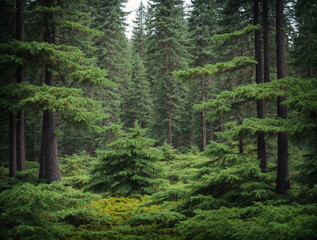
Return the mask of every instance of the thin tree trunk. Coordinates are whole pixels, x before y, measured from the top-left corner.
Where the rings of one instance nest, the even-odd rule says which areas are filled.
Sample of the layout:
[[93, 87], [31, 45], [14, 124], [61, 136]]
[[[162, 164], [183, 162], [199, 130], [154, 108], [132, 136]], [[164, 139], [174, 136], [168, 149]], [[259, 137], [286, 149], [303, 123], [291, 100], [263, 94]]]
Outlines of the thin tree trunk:
[[[207, 143], [207, 135], [206, 118], [204, 109], [201, 116], [202, 118], [202, 150], [204, 151], [206, 147]], [[201, 80], [202, 93], [201, 94], [201, 101], [204, 102], [205, 100], [205, 80], [203, 77]]]
[[263, 0], [263, 34], [264, 58], [264, 82], [270, 82], [270, 73], [269, 48], [269, 26], [268, 7], [268, 0]]
[[[289, 175], [288, 152], [288, 136], [287, 132], [278, 133], [278, 155], [277, 178], [277, 183], [276, 190], [278, 194], [286, 195], [287, 191], [290, 187], [290, 183], [288, 179]], [[285, 34], [283, 28], [284, 24], [283, 23], [283, 11], [284, 7], [283, 4], [283, 0], [276, 0], [276, 43], [277, 65], [277, 79], [286, 78], [286, 63], [285, 40]], [[281, 102], [285, 100], [287, 96], [283, 96], [277, 98], [277, 114], [279, 118], [286, 119], [287, 117], [287, 110], [286, 106], [281, 105]]]
[[[255, 59], [258, 63], [256, 65], [256, 83], [258, 84], [263, 83], [262, 72], [262, 59], [261, 48], [260, 35], [260, 31], [256, 29], [255, 34], [255, 41], [254, 39], [255, 47]], [[258, 158], [260, 161], [260, 167], [263, 171], [266, 167], [266, 149], [265, 142], [264, 133], [258, 133], [257, 136], [257, 150]], [[259, 24], [259, 2], [258, 0], [254, 0], [253, 12], [254, 24], [255, 25]], [[258, 100], [256, 101], [257, 109], [257, 117], [260, 118], [264, 118], [264, 115], [263, 100]]]
[[40, 161], [39, 178], [41, 179], [45, 179], [45, 146], [45, 136], [47, 135], [46, 130], [47, 132], [46, 121], [46, 113], [45, 115], [43, 111], [43, 120], [42, 133], [41, 146], [40, 157]]
[[[239, 140], [238, 146], [239, 150], [239, 154], [242, 154], [244, 150], [244, 148], [243, 139], [240, 135]], [[236, 113], [237, 124], [240, 125], [242, 124], [242, 122], [238, 114], [240, 113]]]
[[10, 112], [9, 117], [9, 129], [10, 147], [10, 153], [9, 172], [9, 176], [12, 177], [16, 175], [17, 163], [17, 157], [16, 136], [16, 118], [14, 114]]
[[[22, 111], [17, 113], [17, 139], [16, 137], [17, 143], [17, 170], [24, 170], [25, 168], [26, 151], [25, 146], [25, 119], [24, 112]], [[18, 0], [16, 6], [17, 11], [16, 14], [16, 40], [24, 42], [24, 14], [25, 0]], [[19, 65], [17, 69], [17, 82], [20, 83], [26, 80], [24, 69], [23, 65]]]

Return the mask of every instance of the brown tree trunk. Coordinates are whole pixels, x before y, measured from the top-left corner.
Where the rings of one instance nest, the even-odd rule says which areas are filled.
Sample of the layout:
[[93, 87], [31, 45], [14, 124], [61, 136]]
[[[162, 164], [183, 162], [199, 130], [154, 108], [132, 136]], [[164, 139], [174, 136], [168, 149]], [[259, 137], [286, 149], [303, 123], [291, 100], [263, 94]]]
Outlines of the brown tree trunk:
[[[17, 139], [17, 170], [24, 170], [25, 168], [26, 151], [25, 146], [25, 119], [24, 112], [20, 111], [22, 112], [18, 112], [17, 117], [17, 136], [16, 141]], [[25, 0], [18, 0], [16, 4], [16, 10], [17, 8], [16, 15], [16, 40], [24, 42], [24, 14]], [[24, 69], [23, 65], [19, 65], [17, 69], [17, 82], [20, 83], [26, 80]]]
[[263, 0], [263, 45], [264, 49], [263, 53], [264, 55], [264, 82], [270, 82], [270, 70], [269, 51], [269, 26], [268, 7], [268, 0]]
[[45, 179], [45, 148], [45, 136], [47, 135], [46, 130], [47, 132], [46, 122], [47, 124], [46, 117], [46, 113], [45, 115], [43, 111], [43, 118], [42, 135], [41, 144], [40, 157], [40, 161], [39, 178], [41, 179]]
[[[254, 39], [255, 47], [255, 59], [258, 63], [256, 65], [256, 83], [258, 84], [263, 83], [262, 72], [262, 59], [261, 48], [260, 35], [260, 31], [256, 29], [255, 34], [255, 41]], [[266, 167], [266, 149], [265, 142], [264, 133], [258, 133], [257, 136], [257, 150], [258, 158], [260, 161], [260, 167], [263, 171]], [[254, 24], [255, 25], [259, 24], [259, 2], [258, 0], [254, 0], [253, 12]], [[258, 100], [256, 101], [257, 109], [257, 117], [260, 118], [264, 118], [264, 115], [263, 100]]]
[[9, 172], [9, 176], [12, 177], [16, 175], [17, 163], [17, 155], [16, 136], [16, 118], [14, 114], [10, 112], [9, 117], [9, 129], [10, 147], [10, 153]]
[[[201, 116], [202, 118], [202, 150], [204, 151], [206, 147], [207, 143], [207, 135], [206, 118], [204, 109]], [[205, 80], [203, 77], [201, 80], [202, 93], [201, 94], [201, 101], [204, 102], [205, 100]]]
[[[288, 179], [289, 175], [288, 152], [288, 136], [287, 132], [278, 133], [278, 155], [277, 178], [277, 183], [276, 190], [278, 194], [286, 195], [287, 191], [290, 187], [290, 183]], [[284, 7], [283, 4], [283, 0], [276, 0], [276, 43], [277, 65], [277, 79], [286, 78], [286, 63], [285, 40], [285, 34], [283, 28], [284, 24], [283, 23], [283, 11]], [[283, 96], [277, 98], [277, 114], [279, 118], [286, 119], [287, 117], [287, 110], [286, 106], [281, 105], [281, 102], [285, 100], [287, 96]]]
[[[40, 167], [40, 172], [39, 176], [42, 177], [50, 182], [55, 181], [61, 181], [61, 175], [58, 162], [57, 141], [55, 131], [56, 126], [55, 121], [55, 113], [51, 109], [43, 111], [43, 125], [41, 155], [41, 160], [40, 164], [45, 165]], [[52, 21], [54, 17], [52, 12], [44, 13], [44, 24], [45, 26], [44, 41], [50, 43], [55, 43], [55, 31], [52, 25]], [[53, 86], [53, 74], [49, 70], [49, 66], [46, 66], [45, 73], [45, 82], [47, 86]], [[52, 1], [44, 1], [44, 7], [52, 7]]]

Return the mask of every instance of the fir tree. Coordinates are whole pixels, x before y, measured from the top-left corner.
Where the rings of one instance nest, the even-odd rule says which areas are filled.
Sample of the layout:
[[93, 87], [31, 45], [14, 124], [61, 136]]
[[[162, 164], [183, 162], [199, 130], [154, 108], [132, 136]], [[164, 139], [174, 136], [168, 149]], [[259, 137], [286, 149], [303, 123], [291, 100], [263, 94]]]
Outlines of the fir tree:
[[154, 122], [151, 131], [154, 137], [161, 143], [166, 139], [170, 145], [173, 145], [173, 139], [175, 132], [178, 128], [176, 119], [178, 114], [178, 108], [181, 106], [184, 93], [184, 88], [177, 83], [172, 75], [173, 71], [181, 69], [186, 66], [186, 62], [187, 52], [184, 43], [185, 31], [183, 7], [183, 1], [178, 0], [158, 1], [155, 0], [150, 2], [151, 9], [148, 12], [153, 14], [150, 25], [146, 27], [149, 29], [147, 43], [150, 47], [147, 47], [147, 55], [148, 61], [147, 66], [148, 72], [152, 77], [152, 87], [154, 106]]
[[145, 68], [141, 59], [137, 53], [132, 59], [132, 75], [131, 79], [130, 84], [127, 88], [127, 101], [125, 105], [126, 107], [126, 126], [131, 128], [136, 120], [137, 120], [142, 128], [146, 128], [150, 126], [152, 118], [152, 103], [150, 93], [150, 86], [148, 81], [146, 77]]
[[[276, 46], [277, 68], [277, 79], [286, 78], [286, 58], [285, 39], [283, 27], [284, 25], [284, 16], [283, 12], [284, 8], [284, 0], [276, 0]], [[287, 132], [279, 132], [278, 135], [278, 161], [277, 180], [277, 184], [276, 189], [278, 194], [287, 194], [287, 191], [290, 187], [290, 183], [288, 179], [289, 175], [288, 150], [288, 136]], [[286, 96], [279, 96], [277, 100], [277, 114], [279, 118], [286, 119], [287, 117], [287, 107], [281, 104], [282, 101], [286, 100]]]
[[98, 152], [99, 163], [94, 166], [91, 174], [90, 185], [88, 189], [99, 192], [107, 192], [111, 194], [128, 196], [131, 195], [148, 194], [153, 192], [153, 187], [162, 181], [156, 177], [159, 169], [154, 163], [162, 158], [160, 152], [152, 148], [152, 147], [155, 142], [156, 141], [145, 137], [146, 129], [142, 130], [136, 121], [134, 128], [130, 128], [128, 132], [123, 134], [122, 136], [115, 141], [107, 145], [108, 150]]
[[[201, 0], [195, 1], [192, 1], [192, 7], [189, 19], [188, 20], [189, 30], [191, 45], [190, 51], [193, 57], [192, 67], [200, 66], [213, 63], [213, 58], [210, 52], [210, 45], [211, 43], [210, 38], [216, 27], [216, 5], [214, 1], [210, 0], [202, 1]], [[210, 88], [211, 83], [211, 79], [203, 77], [194, 80], [190, 87], [189, 96], [190, 100], [189, 104], [192, 106], [198, 102], [206, 100], [208, 93], [212, 91]], [[206, 114], [204, 110], [201, 114], [200, 118], [198, 117], [196, 112], [192, 112], [193, 116], [192, 115], [191, 137], [192, 146], [195, 138], [195, 131], [199, 132], [199, 136], [200, 140], [199, 145], [204, 150], [207, 144], [207, 129]], [[199, 130], [194, 131], [199, 125], [201, 126]]]
[[98, 96], [98, 100], [103, 100], [105, 111], [110, 115], [109, 120], [112, 123], [120, 123], [121, 110], [125, 108], [124, 103], [125, 89], [130, 77], [130, 73], [127, 60], [128, 60], [128, 42], [125, 33], [125, 28], [124, 19], [126, 14], [122, 9], [126, 1], [127, 0], [111, 0], [107, 1], [97, 0], [90, 0], [89, 4], [93, 10], [94, 20], [91, 26], [104, 33], [103, 36], [97, 37], [94, 41], [96, 48], [97, 66], [103, 69], [108, 69], [108, 77], [110, 81], [117, 83], [118, 88], [106, 91], [110, 89], [101, 89], [93, 94]]

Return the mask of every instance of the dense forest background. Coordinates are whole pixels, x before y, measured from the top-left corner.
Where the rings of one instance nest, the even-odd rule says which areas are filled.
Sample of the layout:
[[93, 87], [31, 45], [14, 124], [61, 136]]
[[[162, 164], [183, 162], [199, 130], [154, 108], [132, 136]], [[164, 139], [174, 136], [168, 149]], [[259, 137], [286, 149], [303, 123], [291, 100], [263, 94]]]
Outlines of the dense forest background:
[[127, 0], [0, 0], [0, 235], [1, 239], [303, 239], [317, 239], [317, 25], [317, 4], [315, 0], [277, 1], [265, 0], [192, 0], [188, 7], [180, 0], [151, 0], [137, 8], [131, 39], [127, 39], [124, 6]]

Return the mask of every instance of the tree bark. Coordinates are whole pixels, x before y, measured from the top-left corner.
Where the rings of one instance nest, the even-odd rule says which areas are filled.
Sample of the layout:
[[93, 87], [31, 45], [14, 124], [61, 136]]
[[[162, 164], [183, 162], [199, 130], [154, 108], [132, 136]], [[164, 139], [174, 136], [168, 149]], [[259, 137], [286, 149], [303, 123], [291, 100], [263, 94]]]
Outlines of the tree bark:
[[[24, 170], [25, 168], [26, 153], [25, 144], [25, 118], [24, 113], [25, 112], [21, 111], [17, 113], [17, 129], [16, 127], [17, 135], [17, 170]], [[24, 14], [25, 0], [18, 0], [16, 4], [16, 10], [17, 8], [16, 15], [16, 39], [23, 42], [25, 41], [24, 36], [24, 29], [25, 31], [24, 22]], [[26, 80], [25, 71], [24, 73], [24, 68], [21, 64], [17, 68], [17, 82], [20, 83]]]
[[263, 42], [264, 52], [263, 50], [264, 58], [264, 82], [270, 82], [270, 73], [269, 48], [269, 26], [268, 7], [268, 0], [263, 0]]
[[10, 113], [9, 116], [9, 129], [10, 147], [10, 153], [9, 172], [9, 176], [12, 177], [16, 175], [17, 163], [17, 156], [16, 137], [16, 116], [12, 113]]
[[[287, 132], [278, 133], [278, 155], [277, 178], [277, 183], [276, 190], [278, 194], [286, 195], [287, 191], [290, 187], [290, 183], [288, 179], [289, 175], [288, 150], [288, 136]], [[285, 40], [285, 34], [283, 28], [284, 24], [283, 14], [284, 7], [283, 0], [276, 0], [276, 44], [277, 66], [277, 79], [286, 78], [286, 63]], [[285, 100], [287, 96], [283, 96], [277, 98], [277, 114], [279, 118], [286, 119], [287, 117], [287, 110], [286, 106], [281, 105], [281, 102]]]
[[[43, 112], [43, 125], [41, 153], [41, 161], [40, 172], [39, 177], [45, 179], [49, 182], [61, 180], [61, 175], [58, 162], [57, 141], [55, 130], [56, 126], [55, 121], [55, 112], [49, 109]], [[52, 27], [52, 21], [54, 17], [52, 11], [44, 14], [44, 24], [45, 26], [44, 41], [50, 43], [55, 43], [55, 30], [53, 25]], [[53, 78], [53, 74], [49, 70], [50, 66], [47, 65], [45, 71], [45, 81], [46, 85], [50, 86], [54, 86]], [[52, 7], [52, 1], [44, 1], [44, 7]]]
[[46, 130], [47, 132], [46, 121], [46, 113], [45, 115], [43, 111], [43, 118], [42, 133], [41, 146], [40, 157], [40, 161], [39, 178], [41, 179], [45, 179], [45, 146], [45, 136], [47, 135]]
[[[207, 135], [206, 118], [204, 109], [201, 116], [202, 118], [202, 150], [204, 151], [206, 147], [207, 143]], [[205, 100], [205, 80], [203, 77], [201, 80], [202, 93], [201, 94], [201, 101], [204, 102]]]
[[[263, 83], [262, 72], [262, 59], [261, 48], [260, 35], [260, 31], [256, 30], [254, 35], [255, 53], [255, 59], [258, 63], [256, 65], [256, 83], [258, 84]], [[260, 161], [260, 167], [263, 171], [266, 167], [266, 149], [265, 142], [264, 133], [258, 133], [257, 136], [257, 152], [258, 158]], [[259, 0], [254, 0], [253, 4], [253, 11], [254, 25], [260, 24], [259, 23]], [[256, 101], [257, 109], [257, 118], [264, 118], [264, 115], [263, 100], [258, 100]]]

